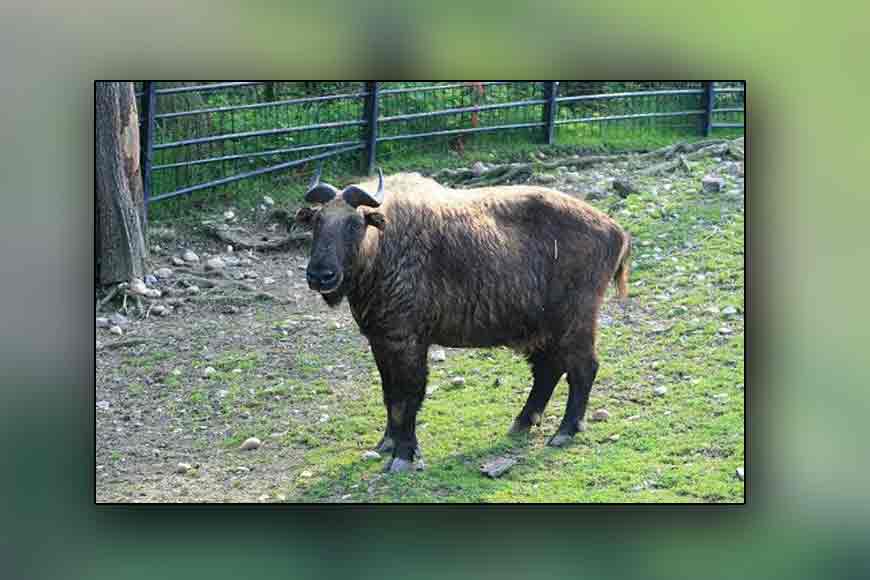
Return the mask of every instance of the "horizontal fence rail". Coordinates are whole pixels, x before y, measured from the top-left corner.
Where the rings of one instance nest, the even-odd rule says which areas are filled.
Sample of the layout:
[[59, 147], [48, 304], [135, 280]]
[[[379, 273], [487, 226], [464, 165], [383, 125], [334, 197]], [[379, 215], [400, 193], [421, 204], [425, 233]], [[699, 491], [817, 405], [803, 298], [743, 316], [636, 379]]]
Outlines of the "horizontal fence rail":
[[556, 143], [562, 134], [606, 135], [600, 131], [635, 130], [635, 134], [662, 127], [694, 134], [707, 134], [716, 129], [744, 129], [745, 88], [742, 82], [713, 83], [679, 82], [514, 82], [506, 81], [403, 83], [242, 81], [205, 83], [137, 82], [136, 95], [139, 100], [143, 174], [147, 203], [165, 200], [259, 176], [276, 174], [326, 159], [345, 164], [355, 155], [363, 173], [373, 173], [378, 156], [391, 155], [410, 141], [427, 142], [443, 138], [461, 151], [462, 140], [497, 134], [527, 142]]

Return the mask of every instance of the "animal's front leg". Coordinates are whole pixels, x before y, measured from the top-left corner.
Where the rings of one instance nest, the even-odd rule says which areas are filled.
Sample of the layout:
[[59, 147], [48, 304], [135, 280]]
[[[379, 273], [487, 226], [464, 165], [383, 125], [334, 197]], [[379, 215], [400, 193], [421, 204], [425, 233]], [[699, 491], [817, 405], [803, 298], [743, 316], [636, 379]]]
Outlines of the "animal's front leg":
[[392, 456], [385, 466], [385, 471], [398, 472], [410, 470], [420, 455], [416, 434], [416, 416], [424, 399], [427, 373], [427, 348], [413, 339], [406, 338], [401, 340], [372, 340], [372, 348], [381, 376], [388, 423], [383, 442], [388, 438], [393, 440]]

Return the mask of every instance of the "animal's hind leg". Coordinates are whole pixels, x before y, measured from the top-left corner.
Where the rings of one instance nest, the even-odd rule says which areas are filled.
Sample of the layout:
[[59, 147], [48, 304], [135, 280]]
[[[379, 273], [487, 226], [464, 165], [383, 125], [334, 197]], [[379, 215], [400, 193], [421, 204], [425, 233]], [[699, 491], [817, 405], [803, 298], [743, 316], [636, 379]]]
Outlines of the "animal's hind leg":
[[[395, 440], [392, 435], [390, 426], [391, 424], [388, 415], [383, 435], [376, 447], [376, 451], [383, 453], [387, 453], [393, 451], [395, 444]], [[389, 414], [388, 406], [385, 401], [385, 406], [387, 406]]]
[[576, 346], [580, 346], [579, 353], [572, 357], [568, 369], [569, 394], [564, 417], [556, 433], [547, 443], [551, 446], [561, 447], [570, 441], [576, 433], [585, 430], [585, 424], [583, 420], [592, 386], [597, 374], [598, 364], [594, 348], [594, 334], [585, 334]]
[[565, 371], [558, 359], [547, 352], [538, 352], [529, 357], [534, 379], [532, 389], [524, 406], [511, 427], [509, 433], [516, 434], [528, 432], [531, 426], [540, 424], [543, 412], [553, 393], [555, 386]]

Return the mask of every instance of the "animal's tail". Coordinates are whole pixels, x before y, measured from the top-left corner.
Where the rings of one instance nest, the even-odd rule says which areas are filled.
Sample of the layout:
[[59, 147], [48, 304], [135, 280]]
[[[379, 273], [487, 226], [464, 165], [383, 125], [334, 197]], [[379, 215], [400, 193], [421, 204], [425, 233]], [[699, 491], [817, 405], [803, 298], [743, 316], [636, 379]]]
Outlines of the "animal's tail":
[[630, 273], [630, 261], [632, 245], [631, 237], [627, 232], [623, 232], [624, 236], [617, 267], [614, 274], [613, 279], [617, 286], [617, 296], [620, 298], [626, 298], [628, 294], [628, 280]]

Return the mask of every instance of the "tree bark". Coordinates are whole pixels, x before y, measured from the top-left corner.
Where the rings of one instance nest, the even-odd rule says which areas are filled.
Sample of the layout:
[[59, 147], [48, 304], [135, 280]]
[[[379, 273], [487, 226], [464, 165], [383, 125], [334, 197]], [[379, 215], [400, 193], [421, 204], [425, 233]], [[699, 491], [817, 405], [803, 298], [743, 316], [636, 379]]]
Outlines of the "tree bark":
[[146, 251], [144, 235], [143, 194], [140, 166], [138, 117], [133, 83], [97, 82], [95, 86], [95, 190], [97, 218], [97, 266], [100, 284], [108, 285], [143, 276]]

